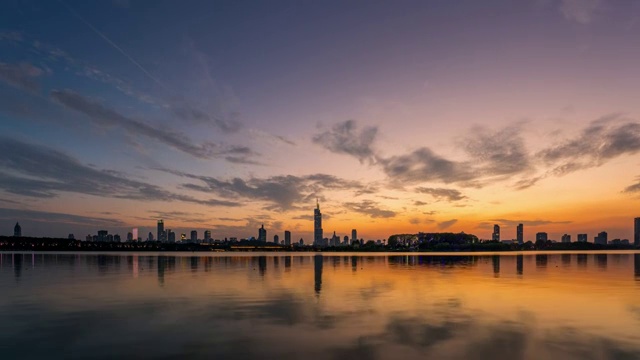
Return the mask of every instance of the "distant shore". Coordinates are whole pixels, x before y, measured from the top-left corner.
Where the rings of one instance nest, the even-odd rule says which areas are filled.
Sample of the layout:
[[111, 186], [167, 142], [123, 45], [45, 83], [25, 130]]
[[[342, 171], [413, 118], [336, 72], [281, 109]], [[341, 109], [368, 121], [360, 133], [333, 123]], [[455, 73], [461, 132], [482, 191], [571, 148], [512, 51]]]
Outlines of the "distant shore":
[[579, 250], [583, 251], [620, 250], [640, 250], [633, 245], [617, 244], [610, 244], [606, 245], [584, 242], [562, 243], [545, 242], [517, 244], [509, 244], [493, 241], [459, 244], [437, 243], [427, 243], [416, 246], [394, 246], [372, 243], [368, 243], [362, 246], [353, 246], [349, 245], [328, 247], [324, 247], [293, 245], [289, 246], [272, 243], [267, 243], [256, 241], [247, 241], [206, 244], [208, 243], [172, 243], [150, 242], [90, 242], [71, 239], [50, 238], [12, 237], [0, 237], [0, 251], [78, 251], [151, 252], [330, 252], [334, 253], [347, 252], [405, 252], [426, 253], [449, 252], [498, 252], [521, 251], [564, 251]]

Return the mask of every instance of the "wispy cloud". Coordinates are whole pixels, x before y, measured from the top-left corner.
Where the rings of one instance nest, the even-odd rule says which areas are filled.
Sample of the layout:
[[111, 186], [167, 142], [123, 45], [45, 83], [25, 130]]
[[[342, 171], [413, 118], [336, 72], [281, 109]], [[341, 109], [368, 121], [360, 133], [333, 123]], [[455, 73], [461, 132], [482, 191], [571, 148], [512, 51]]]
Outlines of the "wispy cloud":
[[216, 194], [225, 198], [239, 199], [264, 200], [277, 206], [268, 208], [272, 210], [292, 210], [296, 205], [309, 203], [325, 191], [332, 190], [360, 191], [368, 187], [357, 181], [345, 180], [331, 175], [321, 174], [314, 174], [303, 176], [284, 175], [265, 178], [254, 178], [244, 179], [240, 178], [222, 179], [208, 176], [196, 175], [168, 169], [157, 168], [153, 169], [165, 172], [178, 176], [199, 181], [199, 184], [186, 183], [181, 186], [186, 189]]
[[135, 180], [128, 179], [124, 174], [109, 170], [100, 170], [83, 164], [76, 159], [60, 151], [44, 146], [26, 143], [10, 138], [0, 137], [0, 151], [3, 155], [0, 159], [0, 189], [13, 194], [39, 198], [55, 198], [61, 193], [78, 193], [104, 197], [145, 200], [152, 201], [179, 201], [211, 206], [238, 206], [238, 203], [213, 199], [198, 199], [185, 195], [171, 192], [154, 185]]
[[560, 0], [559, 9], [562, 14], [567, 20], [574, 21], [581, 24], [588, 24], [593, 21], [594, 15], [602, 3], [602, 0]]
[[396, 213], [394, 211], [381, 209], [379, 203], [369, 200], [364, 200], [360, 202], [348, 202], [343, 204], [345, 208], [351, 211], [370, 216], [372, 218], [391, 218], [396, 216]]
[[418, 187], [414, 190], [420, 193], [427, 194], [433, 196], [437, 200], [445, 200], [449, 202], [453, 202], [463, 200], [468, 198], [462, 194], [459, 190], [442, 188], [434, 188]]
[[87, 116], [98, 125], [105, 127], [116, 126], [121, 128], [134, 136], [144, 136], [162, 143], [188, 154], [201, 158], [229, 157], [226, 159], [232, 162], [241, 162], [248, 163], [247, 155], [256, 155], [246, 146], [225, 146], [208, 142], [198, 145], [183, 134], [166, 129], [159, 129], [147, 124], [124, 115], [96, 101], [69, 90], [51, 90], [51, 98], [64, 106]]
[[0, 81], [4, 82], [15, 87], [32, 93], [36, 93], [40, 91], [40, 84], [36, 79], [45, 73], [41, 68], [28, 63], [10, 64], [0, 62]]
[[356, 120], [348, 120], [343, 122], [335, 124], [331, 129], [318, 134], [313, 137], [313, 142], [320, 145], [326, 149], [334, 153], [350, 155], [356, 158], [362, 163], [366, 161], [374, 162], [374, 152], [372, 147], [378, 132], [378, 127], [369, 126], [359, 129]]
[[449, 220], [441, 222], [438, 223], [438, 228], [441, 229], [446, 229], [454, 225], [459, 220], [455, 219], [450, 219], [452, 220]]

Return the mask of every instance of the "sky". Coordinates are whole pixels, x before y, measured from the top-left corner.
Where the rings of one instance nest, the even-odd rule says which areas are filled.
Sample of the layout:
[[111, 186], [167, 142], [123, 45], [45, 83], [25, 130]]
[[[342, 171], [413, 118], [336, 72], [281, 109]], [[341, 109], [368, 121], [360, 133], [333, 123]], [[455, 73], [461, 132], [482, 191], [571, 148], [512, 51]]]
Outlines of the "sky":
[[525, 240], [535, 240], [535, 232], [544, 231], [557, 241], [564, 234], [588, 233], [590, 242], [599, 231], [607, 231], [610, 238], [633, 238], [633, 218], [640, 215], [640, 46], [640, 2], [631, 0], [427, 1], [99, 1], [6, 1], [0, 2], [0, 235], [11, 235], [18, 220], [25, 236], [85, 236], [103, 229], [123, 236], [137, 226], [143, 239], [160, 218], [176, 234], [210, 230], [214, 238], [257, 236], [257, 229], [264, 223], [268, 239], [289, 229], [294, 239], [312, 240], [314, 206], [320, 201], [325, 236], [350, 234], [354, 227], [363, 239], [386, 239], [390, 234], [445, 231], [470, 233], [490, 239], [494, 223], [502, 226], [502, 239], [515, 239], [517, 223], [524, 223]]

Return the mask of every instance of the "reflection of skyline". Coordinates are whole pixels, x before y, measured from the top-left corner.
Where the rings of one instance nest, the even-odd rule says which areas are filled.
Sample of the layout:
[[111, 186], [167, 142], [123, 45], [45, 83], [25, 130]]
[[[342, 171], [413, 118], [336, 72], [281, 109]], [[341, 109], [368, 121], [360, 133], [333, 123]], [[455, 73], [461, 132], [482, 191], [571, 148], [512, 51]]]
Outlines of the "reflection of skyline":
[[493, 255], [492, 258], [493, 272], [495, 277], [499, 276], [500, 270], [500, 255]]
[[634, 254], [634, 262], [633, 260], [634, 266], [634, 272], [635, 280], [640, 281], [640, 254]]
[[524, 256], [521, 254], [520, 254], [516, 256], [516, 264], [517, 274], [519, 275], [523, 275], [523, 268]]
[[322, 282], [323, 260], [323, 255], [315, 255], [314, 258], [314, 281], [315, 279], [314, 289], [317, 295], [321, 295], [320, 294], [322, 287]]

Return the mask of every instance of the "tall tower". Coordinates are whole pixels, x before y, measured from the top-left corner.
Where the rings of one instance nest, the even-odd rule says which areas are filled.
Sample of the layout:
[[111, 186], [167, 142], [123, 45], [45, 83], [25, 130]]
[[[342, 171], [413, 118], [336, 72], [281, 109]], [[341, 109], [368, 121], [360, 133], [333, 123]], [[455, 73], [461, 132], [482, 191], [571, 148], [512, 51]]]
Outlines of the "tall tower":
[[18, 222], [17, 222], [14, 228], [14, 237], [21, 237], [22, 235], [21, 231], [21, 227]]
[[640, 246], [640, 217], [636, 217], [634, 220], [634, 245], [636, 246]]
[[291, 232], [287, 230], [284, 233], [284, 243], [286, 246], [290, 246], [291, 244]]
[[158, 220], [157, 225], [157, 241], [164, 242], [167, 240], [165, 236], [164, 225], [163, 220]]
[[523, 224], [519, 224], [517, 227], [517, 240], [518, 244], [522, 245], [524, 241], [523, 240]]
[[267, 237], [266, 229], [264, 229], [264, 225], [262, 224], [261, 228], [259, 228], [258, 241], [265, 242]]
[[356, 240], [357, 242], [357, 231], [356, 229], [352, 229], [351, 234], [351, 245], [353, 245]]
[[323, 240], [322, 217], [322, 215], [320, 211], [318, 199], [317, 201], [317, 206], [314, 210], [314, 245], [319, 246], [322, 244]]
[[492, 239], [494, 241], [500, 241], [500, 226], [496, 224], [495, 224], [493, 228]]

